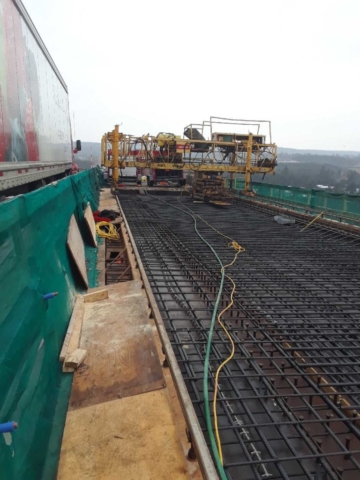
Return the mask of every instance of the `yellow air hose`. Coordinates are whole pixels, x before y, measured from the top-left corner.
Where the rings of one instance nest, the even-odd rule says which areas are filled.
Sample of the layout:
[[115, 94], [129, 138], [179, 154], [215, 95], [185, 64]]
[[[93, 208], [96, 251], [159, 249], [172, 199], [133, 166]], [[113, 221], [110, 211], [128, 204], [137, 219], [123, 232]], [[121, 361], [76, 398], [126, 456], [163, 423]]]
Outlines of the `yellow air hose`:
[[120, 236], [115, 226], [111, 223], [103, 221], [96, 223], [96, 232], [99, 237], [106, 238], [110, 240], [119, 240]]
[[[223, 465], [223, 461], [222, 446], [218, 426], [217, 405], [217, 401], [219, 381], [219, 376], [222, 369], [233, 357], [235, 353], [235, 345], [231, 336], [222, 320], [222, 317], [225, 312], [231, 308], [234, 302], [233, 297], [236, 290], [236, 285], [231, 276], [225, 274], [225, 275], [232, 284], [232, 288], [229, 305], [219, 313], [217, 318], [218, 322], [224, 331], [231, 344], [231, 350], [230, 354], [221, 364], [216, 371], [215, 378], [213, 405], [214, 428], [218, 453], [221, 464]], [[233, 266], [236, 261], [239, 254], [245, 251], [245, 248], [243, 247], [230, 237], [221, 232], [195, 212], [181, 202], [178, 196], [177, 201], [195, 216], [221, 236], [229, 240], [228, 247], [235, 249], [235, 255], [233, 259], [229, 264], [222, 266], [221, 273], [225, 273], [227, 268]]]

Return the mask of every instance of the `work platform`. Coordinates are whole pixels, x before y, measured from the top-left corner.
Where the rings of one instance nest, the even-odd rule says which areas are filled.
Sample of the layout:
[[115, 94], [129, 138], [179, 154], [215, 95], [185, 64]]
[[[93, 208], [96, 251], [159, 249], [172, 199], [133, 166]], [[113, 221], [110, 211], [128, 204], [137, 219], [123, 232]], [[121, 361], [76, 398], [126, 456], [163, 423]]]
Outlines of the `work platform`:
[[[74, 374], [73, 382], [63, 439], [57, 480], [87, 479], [166, 480], [170, 478], [182, 480], [198, 480], [202, 478], [196, 461], [187, 460], [189, 445], [186, 433], [186, 426], [169, 371], [161, 366], [163, 357], [159, 338], [149, 308], [142, 282], [132, 257], [131, 262], [134, 280], [88, 290], [90, 294], [107, 288], [108, 298], [84, 304], [84, 311], [79, 348], [87, 351], [86, 357]], [[118, 209], [116, 200], [107, 189], [101, 193], [100, 209]], [[100, 282], [104, 282], [105, 243], [99, 246], [98, 267], [100, 271]]]
[[149, 322], [146, 303], [139, 281], [131, 281], [109, 286], [109, 299], [87, 304], [85, 310], [80, 347], [88, 350], [86, 360], [75, 373], [64, 435], [58, 476], [59, 480], [94, 478], [99, 479], [168, 479], [170, 472], [172, 478], [187, 479], [186, 459], [180, 443], [169, 402], [168, 392], [165, 388], [165, 381], [153, 337], [153, 328]]

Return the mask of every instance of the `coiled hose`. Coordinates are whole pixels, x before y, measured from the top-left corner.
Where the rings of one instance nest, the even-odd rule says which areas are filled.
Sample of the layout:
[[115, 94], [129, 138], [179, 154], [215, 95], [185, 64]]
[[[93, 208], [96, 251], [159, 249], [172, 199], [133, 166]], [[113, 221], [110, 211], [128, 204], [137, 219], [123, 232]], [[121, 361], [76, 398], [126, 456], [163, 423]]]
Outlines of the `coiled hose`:
[[96, 232], [99, 237], [106, 238], [112, 240], [119, 240], [120, 238], [119, 234], [115, 226], [111, 223], [103, 221], [96, 223]]

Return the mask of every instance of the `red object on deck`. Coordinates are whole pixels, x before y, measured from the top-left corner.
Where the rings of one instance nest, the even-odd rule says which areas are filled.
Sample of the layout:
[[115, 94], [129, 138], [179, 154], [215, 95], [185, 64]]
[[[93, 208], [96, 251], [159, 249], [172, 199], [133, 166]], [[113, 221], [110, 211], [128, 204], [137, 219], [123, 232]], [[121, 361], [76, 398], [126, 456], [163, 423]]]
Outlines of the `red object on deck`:
[[101, 213], [98, 211], [97, 211], [93, 212], [94, 221], [97, 223], [98, 222], [111, 222], [111, 219], [105, 217], [101, 217], [99, 214]]
[[97, 216], [94, 215], [94, 219], [95, 223], [102, 222], [106, 222], [110, 223], [111, 221], [111, 219], [105, 217], [101, 217]]

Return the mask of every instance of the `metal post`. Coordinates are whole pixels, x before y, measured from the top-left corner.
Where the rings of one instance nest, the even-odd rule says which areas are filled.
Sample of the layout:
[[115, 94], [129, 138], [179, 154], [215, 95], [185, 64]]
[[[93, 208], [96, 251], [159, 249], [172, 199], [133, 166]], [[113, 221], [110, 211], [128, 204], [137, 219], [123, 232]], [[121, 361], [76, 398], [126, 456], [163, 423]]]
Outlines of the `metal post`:
[[249, 133], [249, 137], [247, 145], [247, 158], [246, 163], [245, 184], [245, 192], [251, 191], [250, 190], [251, 172], [251, 168], [252, 148], [252, 143], [253, 135]]
[[232, 171], [230, 174], [229, 188], [232, 189], [233, 189], [233, 175], [234, 175]]
[[115, 128], [112, 133], [113, 133], [112, 138], [112, 146], [113, 168], [113, 172], [112, 174], [114, 183], [117, 184], [118, 180], [119, 172], [119, 153], [118, 155], [119, 147], [119, 125], [115, 125]]
[[104, 166], [105, 166], [107, 157], [106, 144], [106, 135], [105, 133], [102, 137], [101, 142], [101, 165]]
[[[233, 183], [234, 177], [234, 173], [232, 172], [230, 172], [230, 175], [229, 188], [232, 189], [234, 188], [234, 181]], [[230, 164], [233, 166], [235, 165], [236, 159], [236, 155], [234, 151], [231, 155], [231, 160]]]

